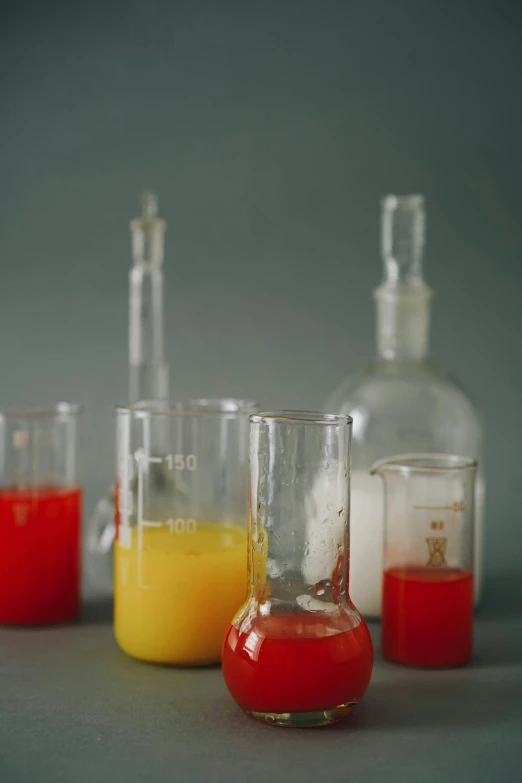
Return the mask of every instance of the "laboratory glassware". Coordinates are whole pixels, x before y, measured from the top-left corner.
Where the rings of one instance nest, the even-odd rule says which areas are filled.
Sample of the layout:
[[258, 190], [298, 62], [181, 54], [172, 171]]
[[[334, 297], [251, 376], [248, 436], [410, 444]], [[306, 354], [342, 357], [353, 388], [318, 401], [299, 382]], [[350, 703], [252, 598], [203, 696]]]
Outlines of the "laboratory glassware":
[[72, 620], [80, 613], [80, 563], [82, 494], [78, 472], [78, 434], [81, 406], [61, 402], [50, 408], [16, 408], [0, 410], [0, 623], [12, 625], [46, 625]]
[[470, 658], [472, 650], [473, 606], [473, 545], [476, 461], [470, 458], [443, 454], [405, 454], [382, 460], [371, 471], [383, 479], [385, 500], [385, 530], [382, 625], [382, 651], [386, 658], [406, 664], [432, 666], [450, 666], [464, 663]]
[[[482, 463], [482, 422], [476, 408], [457, 382], [428, 359], [431, 290], [423, 280], [422, 257], [425, 235], [425, 214], [423, 197], [419, 195], [388, 196], [382, 201], [382, 253], [384, 264], [384, 280], [375, 292], [377, 323], [377, 360], [360, 369], [348, 378], [323, 406], [326, 411], [352, 415], [354, 446], [352, 478], [351, 541], [353, 560], [350, 577], [350, 594], [363, 615], [377, 617], [381, 614], [381, 585], [383, 534], [383, 490], [380, 480], [369, 473], [374, 461], [397, 453], [414, 452], [433, 452], [467, 454]], [[485, 486], [483, 473], [479, 472], [476, 483], [475, 580], [475, 599], [479, 601], [483, 580], [483, 530]]]
[[[366, 624], [350, 599], [348, 592], [349, 551], [349, 487], [351, 420], [348, 416], [295, 411], [255, 414], [250, 417], [250, 472], [249, 589], [246, 601], [235, 616], [225, 637], [222, 661], [224, 679], [233, 698], [252, 717], [270, 724], [294, 727], [317, 726], [335, 722], [346, 716], [361, 699], [369, 683], [373, 662], [372, 644]], [[311, 546], [316, 548], [319, 558], [312, 563], [307, 559]], [[319, 476], [323, 493], [312, 491]], [[309, 538], [311, 530], [318, 531], [314, 541]]]
[[129, 655], [142, 660], [166, 664], [199, 665], [219, 662], [223, 636], [233, 615], [245, 599], [247, 579], [248, 460], [248, 415], [259, 407], [250, 401], [223, 399], [180, 402], [145, 402], [117, 409], [117, 539], [115, 545], [115, 635], [119, 645]]
[[[156, 195], [146, 190], [142, 195], [142, 215], [130, 221], [133, 263], [129, 276], [129, 402], [150, 399], [169, 399], [169, 370], [164, 351], [163, 273], [165, 221], [158, 217], [158, 203]], [[87, 542], [86, 565], [91, 581], [98, 587], [108, 592], [113, 591], [113, 562], [115, 527], [114, 487], [111, 486], [106, 494], [98, 503], [89, 524]]]

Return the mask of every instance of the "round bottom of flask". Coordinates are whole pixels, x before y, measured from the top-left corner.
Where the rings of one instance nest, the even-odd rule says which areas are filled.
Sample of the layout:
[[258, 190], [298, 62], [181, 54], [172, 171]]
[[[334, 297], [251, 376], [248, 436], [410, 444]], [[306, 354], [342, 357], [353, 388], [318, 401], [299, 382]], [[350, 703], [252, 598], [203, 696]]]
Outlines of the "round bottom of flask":
[[358, 702], [349, 702], [329, 709], [305, 712], [288, 712], [284, 713], [268, 712], [262, 712], [245, 709], [246, 714], [259, 721], [271, 725], [292, 728], [308, 728], [324, 726], [336, 723], [348, 715], [354, 708]]

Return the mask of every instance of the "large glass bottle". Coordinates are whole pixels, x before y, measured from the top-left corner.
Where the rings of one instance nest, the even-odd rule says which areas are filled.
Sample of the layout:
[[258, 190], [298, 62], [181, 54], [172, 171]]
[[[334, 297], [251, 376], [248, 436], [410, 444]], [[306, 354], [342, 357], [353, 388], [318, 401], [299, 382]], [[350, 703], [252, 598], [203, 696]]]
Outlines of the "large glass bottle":
[[[163, 270], [164, 251], [165, 221], [158, 217], [158, 202], [155, 194], [145, 190], [142, 195], [142, 215], [130, 221], [133, 264], [129, 272], [129, 386], [128, 399], [130, 403], [146, 400], [166, 400], [169, 396], [169, 370], [164, 353]], [[87, 575], [95, 587], [109, 593], [113, 591], [113, 573], [115, 526], [115, 504], [114, 487], [111, 486], [97, 504], [89, 522], [85, 563]]]
[[348, 414], [353, 418], [353, 467], [352, 476], [350, 596], [364, 615], [379, 617], [381, 612], [383, 533], [383, 492], [380, 480], [368, 472], [377, 460], [399, 453], [430, 452], [464, 455], [479, 460], [476, 488], [475, 572], [475, 600], [479, 599], [483, 580], [482, 557], [484, 494], [484, 479], [482, 471], [482, 423], [475, 406], [454, 379], [428, 359], [431, 290], [423, 280], [422, 257], [425, 235], [424, 201], [422, 195], [388, 196], [382, 201], [382, 252], [384, 264], [384, 280], [375, 292], [377, 323], [377, 359], [348, 378], [323, 406], [325, 411]]

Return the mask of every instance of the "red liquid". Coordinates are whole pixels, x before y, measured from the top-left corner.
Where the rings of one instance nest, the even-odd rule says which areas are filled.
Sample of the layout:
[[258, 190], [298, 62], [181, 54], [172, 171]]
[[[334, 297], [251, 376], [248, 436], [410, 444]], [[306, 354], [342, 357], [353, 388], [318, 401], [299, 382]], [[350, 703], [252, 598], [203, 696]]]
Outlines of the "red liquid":
[[439, 666], [449, 666], [463, 663], [470, 658], [472, 650], [473, 602], [473, 577], [471, 573], [460, 569], [436, 569], [408, 567], [390, 569], [384, 573], [383, 589], [382, 640], [383, 655], [389, 659], [412, 665]]
[[81, 489], [54, 489], [40, 488], [28, 490], [0, 489], [0, 623], [18, 625], [52, 624], [72, 619], [78, 615], [80, 604], [80, 545]]
[[248, 631], [242, 634], [232, 625], [225, 638], [222, 657], [222, 666], [224, 678], [231, 695], [244, 709], [257, 712], [292, 713], [326, 710], [351, 702], [359, 702], [367, 688], [372, 673], [373, 651], [370, 636], [364, 621], [353, 627], [354, 619], [351, 615], [330, 618], [309, 614], [275, 615], [254, 618]]

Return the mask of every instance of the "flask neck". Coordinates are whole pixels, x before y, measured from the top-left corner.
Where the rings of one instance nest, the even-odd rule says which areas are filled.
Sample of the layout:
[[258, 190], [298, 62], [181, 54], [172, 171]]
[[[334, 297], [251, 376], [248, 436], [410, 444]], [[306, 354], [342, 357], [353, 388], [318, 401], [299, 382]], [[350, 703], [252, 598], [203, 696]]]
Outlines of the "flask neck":
[[396, 286], [381, 285], [374, 293], [376, 302], [377, 336], [377, 348], [379, 359], [389, 361], [421, 361], [427, 357], [429, 349], [430, 303], [432, 293], [429, 287], [422, 283], [417, 285], [407, 284]]
[[275, 414], [263, 414], [251, 418], [250, 461], [251, 480], [250, 553], [250, 588], [249, 599], [262, 613], [337, 612], [346, 607], [346, 588], [348, 577], [349, 544], [348, 533], [351, 418], [333, 415], [286, 411]]

